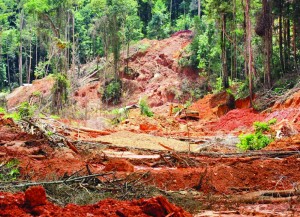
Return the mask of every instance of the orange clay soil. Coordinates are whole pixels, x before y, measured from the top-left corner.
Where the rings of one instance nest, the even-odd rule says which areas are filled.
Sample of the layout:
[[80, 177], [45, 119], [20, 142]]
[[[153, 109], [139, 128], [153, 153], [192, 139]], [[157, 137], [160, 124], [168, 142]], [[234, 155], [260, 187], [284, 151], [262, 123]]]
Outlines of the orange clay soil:
[[125, 216], [132, 217], [148, 217], [152, 216], [159, 217], [171, 216], [176, 217], [189, 217], [193, 216], [182, 209], [168, 202], [165, 198], [160, 196], [154, 198], [129, 201], [120, 201], [109, 199], [104, 200], [92, 205], [80, 206], [72, 204], [62, 207], [55, 205], [47, 200], [45, 191], [43, 187], [37, 186], [27, 189], [25, 193], [17, 193], [13, 194], [0, 192], [0, 216], [22, 216], [26, 217], [33, 216], [55, 216], [74, 217], [72, 216], [81, 217], [92, 216], [115, 217]]

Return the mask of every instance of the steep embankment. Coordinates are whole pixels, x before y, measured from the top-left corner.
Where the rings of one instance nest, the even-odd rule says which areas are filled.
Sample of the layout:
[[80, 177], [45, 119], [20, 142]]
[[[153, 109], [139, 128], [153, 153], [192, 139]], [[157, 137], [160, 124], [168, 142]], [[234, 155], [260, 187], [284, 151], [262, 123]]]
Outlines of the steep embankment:
[[[192, 32], [188, 30], [176, 33], [169, 38], [162, 40], [152, 40], [144, 39], [131, 47], [128, 58], [122, 54], [122, 62], [120, 72], [123, 82], [123, 89], [124, 91], [122, 100], [123, 104], [137, 103], [140, 97], [147, 96], [151, 107], [161, 106], [167, 102], [173, 101], [177, 94], [180, 94], [181, 86], [184, 81], [195, 81], [198, 77], [197, 71], [189, 68], [182, 68], [177, 64], [182, 54], [183, 49], [190, 44], [192, 37]], [[101, 96], [100, 91], [103, 80], [91, 79], [90, 82], [80, 82], [85, 79], [79, 79], [79, 87], [75, 92], [71, 94], [74, 101], [80, 108], [98, 108], [101, 103]], [[29, 100], [34, 92], [40, 92], [43, 96], [47, 96], [50, 92], [53, 85], [53, 79], [48, 78], [34, 81], [32, 85], [24, 86], [20, 87], [13, 91], [14, 92], [7, 97], [9, 109], [15, 106], [24, 101]], [[97, 63], [95, 61], [81, 67], [81, 77], [88, 77], [88, 75]], [[128, 59], [128, 69], [126, 73], [125, 67]]]
[[[178, 60], [180, 59], [183, 49], [190, 44], [192, 37], [192, 31], [181, 31], [164, 40], [152, 40], [144, 39], [137, 44], [132, 46], [130, 50], [129, 58], [123, 57], [123, 66], [127, 66], [126, 65], [128, 59], [128, 68], [127, 73], [124, 67], [120, 69], [120, 74], [122, 78], [124, 92], [122, 100], [123, 104], [128, 104], [137, 103], [140, 97], [147, 96], [149, 104], [152, 107], [160, 106], [173, 100], [180, 91], [180, 87], [184, 80], [190, 81], [194, 81], [197, 79], [198, 75], [197, 71], [187, 68], [183, 69], [178, 64]], [[75, 93], [74, 98], [80, 107], [99, 105], [100, 97], [99, 91], [102, 81], [101, 81], [88, 84], [78, 89]]]
[[21, 103], [27, 101], [33, 101], [37, 102], [43, 99], [46, 100], [50, 96], [52, 87], [53, 87], [54, 81], [53, 77], [49, 76], [42, 79], [36, 80], [31, 84], [27, 84], [27, 85], [16, 88], [13, 92], [6, 97], [7, 101], [7, 106], [9, 109], [13, 108], [17, 106]]

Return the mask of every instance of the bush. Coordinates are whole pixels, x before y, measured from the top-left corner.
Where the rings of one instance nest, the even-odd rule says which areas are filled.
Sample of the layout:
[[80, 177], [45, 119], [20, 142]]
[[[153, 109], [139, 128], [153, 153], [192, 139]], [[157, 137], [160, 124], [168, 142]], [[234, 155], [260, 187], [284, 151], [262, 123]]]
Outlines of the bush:
[[0, 107], [0, 114], [6, 114], [6, 110], [2, 107]]
[[18, 121], [24, 118], [31, 118], [33, 116], [36, 109], [36, 107], [35, 106], [31, 106], [28, 102], [23, 102], [19, 107], [17, 111], [18, 112], [8, 113], [7, 114], [4, 110], [4, 113], [5, 114], [4, 118], [11, 118], [15, 121]]
[[28, 102], [23, 102], [18, 109], [18, 112], [21, 119], [24, 118], [29, 118], [33, 116], [35, 109], [35, 107], [30, 105]]
[[259, 132], [259, 133], [241, 135], [239, 136], [240, 142], [237, 146], [240, 149], [244, 151], [249, 150], [259, 150], [265, 147], [272, 142], [272, 139], [265, 135]]
[[54, 85], [52, 89], [53, 98], [52, 101], [52, 111], [55, 112], [59, 113], [59, 111], [63, 109], [63, 105], [67, 102], [68, 98], [68, 90], [70, 86], [70, 82], [65, 74], [57, 73], [59, 74], [54, 75], [55, 81]]
[[113, 79], [105, 84], [104, 92], [102, 98], [102, 102], [107, 103], [111, 103], [115, 105], [116, 104], [120, 103], [120, 101], [122, 93], [122, 84], [121, 80], [117, 79]]
[[19, 168], [19, 161], [17, 159], [13, 159], [2, 165], [0, 167], [0, 181], [13, 181], [17, 179], [20, 175]]
[[242, 134], [239, 136], [240, 142], [237, 146], [240, 149], [244, 151], [249, 150], [259, 150], [265, 147], [270, 144], [273, 140], [270, 135], [266, 135], [263, 133], [268, 133], [270, 130], [270, 125], [272, 125], [276, 123], [276, 119], [273, 119], [267, 122], [254, 122], [253, 126], [254, 124], [255, 133], [249, 134]]
[[139, 103], [140, 109], [142, 115], [147, 115], [145, 116], [152, 117], [154, 115], [149, 106], [146, 99], [145, 98], [141, 98], [143, 99], [140, 99]]

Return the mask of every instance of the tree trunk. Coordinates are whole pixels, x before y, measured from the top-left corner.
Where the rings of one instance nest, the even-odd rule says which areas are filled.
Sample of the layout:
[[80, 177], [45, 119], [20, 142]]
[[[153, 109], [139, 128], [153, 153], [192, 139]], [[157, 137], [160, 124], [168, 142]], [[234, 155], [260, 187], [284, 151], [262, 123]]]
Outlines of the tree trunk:
[[300, 10], [300, 1], [298, 0], [294, 0], [294, 10], [293, 27], [293, 51], [294, 65], [296, 72], [300, 73], [299, 68], [297, 56], [297, 41], [299, 41], [300, 25], [300, 16], [299, 18]]
[[23, 85], [22, 74], [22, 64], [23, 66], [22, 59], [22, 36], [23, 22], [23, 18], [24, 14], [23, 10], [21, 10], [20, 19], [20, 27], [19, 25], [20, 33], [20, 39], [19, 54], [19, 85], [21, 86]]
[[72, 68], [71, 72], [72, 70], [72, 74], [74, 77], [75, 71], [75, 15], [73, 12], [72, 19]]
[[263, 0], [263, 15], [264, 13], [266, 27], [264, 37], [263, 35], [264, 54], [265, 52], [264, 59], [264, 65], [265, 83], [266, 87], [270, 89], [271, 87], [271, 68], [272, 48], [272, 26], [271, 7], [271, 2], [268, 0]]
[[[233, 71], [232, 75], [233, 74], [232, 76], [233, 78], [237, 78], [237, 36], [235, 31], [234, 31], [233, 42], [234, 49], [233, 50], [233, 66], [232, 73]], [[234, 30], [237, 28], [236, 23], [236, 0], [233, 0], [233, 23], [234, 27], [233, 25]]]
[[226, 89], [229, 87], [228, 76], [227, 64], [226, 47], [226, 15], [224, 14], [222, 14], [222, 25], [221, 38], [222, 56], [222, 63], [223, 81], [223, 88]]
[[[8, 81], [9, 89], [11, 92], [11, 82], [10, 73], [9, 58], [8, 51], [6, 56], [7, 68], [7, 75]], [[6, 50], [8, 47], [7, 41], [6, 40]]]
[[[291, 46], [291, 39], [290, 24], [290, 17], [287, 17], [287, 53], [288, 51], [287, 55], [289, 56], [287, 56], [289, 64], [291, 64], [290, 62]], [[289, 16], [290, 12], [290, 5], [288, 1], [287, 3], [287, 13]], [[288, 64], [289, 68], [290, 70], [291, 68]]]
[[170, 23], [172, 26], [172, 12], [173, 0], [170, 0]]
[[254, 106], [253, 105], [253, 83], [252, 79], [254, 71], [253, 64], [253, 59], [251, 42], [252, 38], [251, 32], [251, 28], [250, 9], [250, 0], [245, 0], [245, 11], [246, 29], [246, 47], [247, 65], [248, 71], [249, 85], [250, 103], [250, 107]]
[[30, 46], [29, 50], [30, 48], [29, 55], [29, 65], [28, 70], [27, 83], [30, 83], [31, 77], [31, 71], [32, 57], [32, 42], [31, 44], [32, 40], [31, 36], [30, 34], [30, 39], [29, 44], [30, 42]]
[[280, 60], [282, 72], [282, 74], [285, 74], [285, 65], [283, 49], [283, 30], [282, 32], [283, 27], [282, 22], [283, 18], [282, 9], [282, 0], [280, 0], [279, 9], [279, 44]]
[[198, 0], [198, 15], [201, 19], [201, 0]]
[[[69, 16], [70, 12], [68, 10], [67, 12], [67, 20], [65, 28], [65, 41], [67, 41], [68, 43], [69, 39], [69, 24], [70, 14]], [[65, 51], [65, 71], [67, 72], [69, 68], [68, 57], [68, 48], [66, 48]]]

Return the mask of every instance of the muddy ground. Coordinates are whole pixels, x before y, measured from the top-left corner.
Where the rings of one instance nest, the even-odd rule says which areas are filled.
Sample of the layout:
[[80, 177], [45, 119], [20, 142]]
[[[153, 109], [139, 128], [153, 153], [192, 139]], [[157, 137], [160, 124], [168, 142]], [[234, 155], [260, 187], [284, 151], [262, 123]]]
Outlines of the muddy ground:
[[[170, 111], [171, 107], [181, 106], [180, 100], [176, 99], [177, 90], [182, 90], [182, 81], [202, 83], [204, 78], [197, 77], [198, 73], [190, 69], [182, 69], [178, 64], [182, 51], [191, 41], [191, 31], [183, 31], [163, 41], [144, 40], [140, 43], [145, 46], [137, 45], [130, 50], [130, 74], [122, 74], [126, 91], [122, 103], [114, 108], [137, 104], [140, 97], [147, 96], [149, 104], [154, 112], [154, 117], [141, 116], [139, 108], [130, 109], [126, 118], [122, 118], [116, 125], [111, 125], [111, 120], [117, 117], [106, 111], [113, 109], [101, 103], [99, 92], [101, 81], [90, 78], [85, 78], [71, 97], [72, 103], [58, 120], [50, 117], [40, 117], [25, 121], [15, 122], [0, 115], [0, 167], [14, 159], [19, 160], [20, 181], [0, 182], [0, 216], [174, 216], [300, 216], [300, 138], [299, 134], [300, 126], [300, 91], [296, 90], [277, 100], [274, 105], [261, 112], [249, 108], [249, 99], [232, 100], [228, 93], [209, 94], [192, 104], [188, 109], [200, 113], [196, 119], [181, 118]], [[239, 140], [238, 136], [243, 133], [253, 132], [253, 121], [268, 121], [274, 118], [278, 119], [271, 131], [276, 140], [262, 150], [242, 152], [235, 147]], [[42, 112], [49, 99], [53, 82], [50, 78], [44, 78], [27, 87], [21, 87], [8, 96], [8, 110], [14, 110], [20, 102], [27, 100], [38, 105]], [[87, 65], [82, 71], [88, 71], [91, 66]], [[63, 179], [63, 183], [53, 183]], [[37, 90], [40, 94], [36, 97]]]

